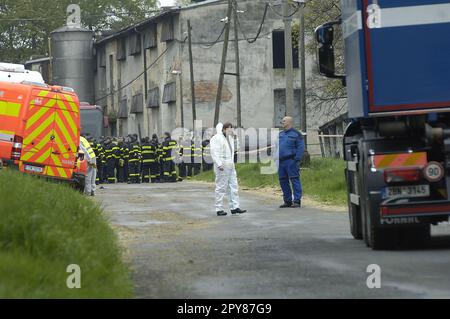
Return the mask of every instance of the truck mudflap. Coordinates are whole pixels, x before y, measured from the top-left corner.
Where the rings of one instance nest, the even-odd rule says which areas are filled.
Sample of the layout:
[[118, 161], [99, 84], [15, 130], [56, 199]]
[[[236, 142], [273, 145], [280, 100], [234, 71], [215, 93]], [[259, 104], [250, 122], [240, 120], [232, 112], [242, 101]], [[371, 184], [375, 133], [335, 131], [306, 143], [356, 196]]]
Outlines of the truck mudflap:
[[380, 212], [381, 218], [398, 217], [422, 217], [441, 216], [450, 215], [450, 201], [441, 201], [417, 201], [405, 203], [382, 203], [380, 206]]

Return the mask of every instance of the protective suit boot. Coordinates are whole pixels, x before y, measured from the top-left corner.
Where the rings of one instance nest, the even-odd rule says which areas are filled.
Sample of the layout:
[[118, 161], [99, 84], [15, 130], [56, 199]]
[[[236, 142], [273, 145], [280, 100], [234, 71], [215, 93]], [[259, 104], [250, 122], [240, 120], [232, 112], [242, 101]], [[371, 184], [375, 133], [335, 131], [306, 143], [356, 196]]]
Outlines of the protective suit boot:
[[242, 214], [248, 211], [246, 210], [242, 210], [239, 208], [238, 208], [234, 210], [231, 210], [231, 212], [233, 215], [238, 214]]

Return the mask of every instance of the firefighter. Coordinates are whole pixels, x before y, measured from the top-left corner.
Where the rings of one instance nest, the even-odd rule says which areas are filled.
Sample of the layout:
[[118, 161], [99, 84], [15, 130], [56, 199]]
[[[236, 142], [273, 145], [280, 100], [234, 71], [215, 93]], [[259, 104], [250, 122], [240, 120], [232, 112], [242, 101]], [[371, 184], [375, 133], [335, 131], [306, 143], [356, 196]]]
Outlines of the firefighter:
[[111, 138], [107, 137], [105, 140], [105, 146], [106, 168], [106, 179], [107, 183], [112, 184], [116, 183], [115, 168], [115, 161], [116, 161], [114, 152], [116, 152], [117, 148], [114, 143], [113, 143]]
[[103, 142], [100, 140], [98, 141], [94, 141], [95, 147], [94, 151], [96, 155], [97, 161], [97, 169], [96, 184], [99, 184], [103, 182], [103, 177], [104, 157], [104, 151], [103, 146], [101, 142]]
[[141, 150], [142, 148], [142, 170], [141, 168], [142, 174], [142, 182], [145, 183], [150, 183], [151, 173], [151, 165], [154, 161], [154, 151], [150, 142], [150, 141], [149, 137], [145, 137], [142, 141]]
[[103, 165], [103, 170], [102, 177], [103, 179], [102, 183], [107, 183], [107, 164], [106, 147], [105, 140], [108, 138], [104, 137], [103, 140], [103, 152], [104, 154], [102, 163]]
[[153, 152], [149, 153], [151, 154], [150, 159], [151, 157], [150, 166], [150, 173], [151, 183], [155, 183], [159, 181], [159, 160], [160, 154], [159, 156], [160, 150], [160, 143], [158, 142], [158, 138], [156, 134], [153, 134], [152, 139], [150, 142], [151, 150]]
[[117, 167], [117, 173], [118, 183], [122, 183], [126, 182], [125, 175], [125, 145], [124, 138], [120, 137], [118, 141], [119, 154], [117, 162], [116, 161]]
[[165, 181], [164, 176], [164, 154], [163, 145], [164, 139], [162, 139], [162, 140], [159, 144], [158, 152], [159, 166], [159, 182], [163, 183]]
[[163, 144], [162, 142], [163, 149], [164, 171], [164, 182], [177, 182], [177, 174], [175, 164], [174, 162], [175, 158], [175, 152], [179, 152], [177, 142], [171, 138], [169, 131], [164, 133], [165, 138]]
[[130, 142], [128, 146], [129, 154], [128, 166], [129, 178], [129, 183], [131, 183], [135, 184], [140, 183], [140, 173], [139, 166], [141, 159], [141, 150], [137, 136], [137, 134], [133, 134], [130, 138]]

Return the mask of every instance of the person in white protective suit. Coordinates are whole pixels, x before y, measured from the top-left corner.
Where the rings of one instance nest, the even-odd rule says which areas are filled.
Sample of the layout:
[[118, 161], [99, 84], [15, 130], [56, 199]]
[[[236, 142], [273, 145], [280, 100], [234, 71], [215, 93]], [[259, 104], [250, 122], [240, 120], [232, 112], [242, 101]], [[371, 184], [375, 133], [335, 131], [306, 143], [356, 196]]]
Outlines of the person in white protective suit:
[[215, 203], [217, 216], [226, 216], [227, 214], [224, 210], [223, 202], [226, 194], [229, 194], [229, 206], [233, 215], [245, 213], [247, 211], [240, 209], [237, 178], [234, 161], [234, 138], [233, 127], [231, 123], [219, 123], [216, 127], [216, 133], [212, 138], [210, 142], [210, 147], [211, 157], [214, 163], [214, 171], [216, 176]]

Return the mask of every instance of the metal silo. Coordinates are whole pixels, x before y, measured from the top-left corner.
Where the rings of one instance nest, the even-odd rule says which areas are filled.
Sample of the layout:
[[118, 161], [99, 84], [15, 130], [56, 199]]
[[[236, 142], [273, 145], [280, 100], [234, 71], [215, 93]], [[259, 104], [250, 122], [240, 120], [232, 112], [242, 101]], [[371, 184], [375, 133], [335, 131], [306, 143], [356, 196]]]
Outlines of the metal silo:
[[58, 85], [72, 87], [76, 92], [80, 101], [88, 102], [94, 104], [94, 69], [93, 46], [93, 39], [94, 33], [87, 29], [75, 27], [69, 27], [65, 26], [56, 30], [51, 33], [51, 49], [53, 73], [53, 84]]

